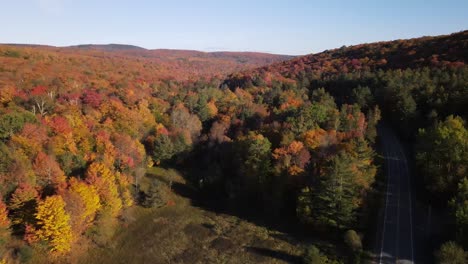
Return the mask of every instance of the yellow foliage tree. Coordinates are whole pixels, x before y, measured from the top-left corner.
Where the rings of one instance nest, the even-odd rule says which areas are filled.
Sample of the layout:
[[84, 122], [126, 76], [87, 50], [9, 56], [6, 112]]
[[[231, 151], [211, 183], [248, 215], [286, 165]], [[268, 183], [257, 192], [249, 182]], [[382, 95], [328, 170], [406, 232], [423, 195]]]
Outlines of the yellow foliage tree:
[[15, 88], [12, 86], [5, 86], [7, 87], [2, 87], [2, 89], [0, 89], [0, 103], [2, 104], [6, 104], [12, 101], [15, 93]]
[[10, 224], [10, 220], [8, 218], [8, 211], [6, 205], [2, 202], [4, 201], [0, 200], [0, 233], [2, 229], [8, 229]]
[[69, 182], [70, 185], [69, 190], [72, 193], [77, 194], [84, 206], [84, 210], [82, 211], [80, 217], [79, 215], [80, 220], [87, 224], [93, 221], [97, 211], [101, 208], [100, 200], [99, 195], [95, 187], [86, 183], [75, 178], [71, 178]]
[[96, 152], [101, 156], [102, 162], [108, 166], [112, 166], [115, 162], [115, 158], [117, 155], [117, 151], [115, 147], [110, 140], [110, 136], [108, 133], [104, 132], [99, 132], [96, 138]]
[[207, 105], [209, 117], [211, 118], [217, 115], [218, 113], [218, 109], [214, 101], [213, 102], [212, 100], [208, 102]]
[[[0, 195], [0, 251], [1, 249], [2, 244], [3, 244], [8, 240], [9, 236], [9, 228], [11, 223], [8, 217], [8, 211], [6, 206], [1, 199], [1, 193]], [[0, 264], [1, 262], [1, 257], [0, 259]]]
[[65, 203], [62, 197], [57, 195], [47, 197], [44, 201], [40, 201], [37, 208], [36, 218], [39, 228], [35, 230], [35, 235], [39, 240], [48, 241], [50, 244], [52, 252], [63, 253], [70, 251], [72, 239], [72, 232], [70, 222], [70, 215], [65, 210]]
[[41, 151], [42, 146], [37, 142], [31, 140], [23, 136], [19, 135], [13, 135], [11, 138], [11, 143], [23, 151], [23, 153], [29, 157], [32, 157], [36, 155]]
[[117, 182], [118, 184], [121, 197], [123, 204], [124, 207], [129, 207], [133, 205], [133, 199], [129, 189], [130, 185], [130, 177], [124, 174], [116, 173]]
[[95, 186], [99, 195], [102, 204], [104, 208], [108, 210], [112, 216], [116, 216], [120, 211], [122, 207], [122, 201], [120, 197], [118, 186], [116, 180], [116, 176], [112, 172], [105, 164], [99, 163], [92, 163], [89, 167], [87, 171], [87, 180], [91, 185]]

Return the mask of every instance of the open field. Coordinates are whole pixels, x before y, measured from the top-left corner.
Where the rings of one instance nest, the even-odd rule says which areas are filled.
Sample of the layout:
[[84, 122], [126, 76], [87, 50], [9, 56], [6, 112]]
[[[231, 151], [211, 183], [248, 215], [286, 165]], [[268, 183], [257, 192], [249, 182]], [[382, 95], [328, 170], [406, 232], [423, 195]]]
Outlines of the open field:
[[[299, 242], [283, 233], [259, 226], [234, 216], [214, 213], [191, 205], [189, 199], [170, 193], [169, 204], [158, 209], [148, 209], [140, 207], [134, 207], [123, 216], [127, 223], [121, 227], [107, 247], [97, 248], [90, 250], [88, 255], [79, 262], [84, 263], [299, 263], [302, 248]], [[150, 177], [160, 177], [161, 182], [165, 179], [164, 175], [171, 175], [171, 173], [161, 169], [151, 170]], [[171, 177], [175, 184], [185, 184], [182, 178], [173, 172]]]

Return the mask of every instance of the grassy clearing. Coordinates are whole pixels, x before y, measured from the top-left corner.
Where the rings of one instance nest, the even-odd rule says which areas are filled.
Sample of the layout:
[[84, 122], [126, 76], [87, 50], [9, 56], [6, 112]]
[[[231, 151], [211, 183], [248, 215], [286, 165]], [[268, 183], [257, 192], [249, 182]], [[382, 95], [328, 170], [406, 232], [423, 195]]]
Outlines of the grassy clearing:
[[[122, 216], [125, 220], [108, 246], [89, 250], [87, 255], [78, 262], [80, 263], [225, 263], [285, 263], [298, 262], [302, 250], [299, 242], [283, 233], [259, 226], [234, 216], [214, 213], [191, 205], [190, 200], [177, 195], [169, 190], [168, 194], [169, 204], [157, 209], [148, 209], [140, 207], [134, 207]], [[171, 180], [174, 184], [185, 184], [183, 179], [175, 170], [166, 170], [159, 168], [153, 168], [148, 171], [147, 178], [155, 178], [168, 184]]]
[[119, 232], [110, 248], [93, 249], [83, 263], [263, 263], [286, 263], [282, 259], [268, 257], [269, 254], [288, 259], [288, 255], [294, 256], [301, 254], [294, 245], [273, 236], [275, 233], [232, 216], [219, 215], [181, 204], [176, 205], [156, 210], [142, 212], [135, 222]]

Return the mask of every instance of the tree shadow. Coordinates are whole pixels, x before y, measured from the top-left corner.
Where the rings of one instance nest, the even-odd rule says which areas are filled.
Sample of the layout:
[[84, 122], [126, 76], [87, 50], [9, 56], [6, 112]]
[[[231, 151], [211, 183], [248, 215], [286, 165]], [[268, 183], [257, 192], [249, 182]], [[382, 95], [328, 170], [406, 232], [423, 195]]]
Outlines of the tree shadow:
[[278, 250], [273, 250], [265, 248], [254, 247], [248, 246], [249, 247], [244, 247], [247, 251], [252, 253], [255, 254], [272, 258], [284, 261], [290, 263], [298, 264], [302, 263], [302, 258], [299, 256], [292, 255], [288, 253]]
[[[186, 183], [174, 183], [172, 189], [174, 193], [190, 200], [192, 206], [220, 215], [233, 216], [261, 227], [267, 229], [270, 237], [276, 240], [280, 240], [297, 248], [311, 244], [318, 245], [331, 255], [338, 256], [344, 247], [342, 230], [330, 228], [326, 230], [315, 228], [300, 222], [296, 215], [295, 200], [285, 198], [279, 206], [273, 201], [268, 200], [268, 197], [260, 197], [255, 193], [233, 193], [226, 192], [226, 185], [225, 179], [236, 179], [236, 164], [230, 161], [234, 159], [232, 143], [225, 143], [207, 148], [214, 148], [213, 152], [206, 149], [194, 150], [193, 154], [182, 164], [177, 164], [178, 171], [186, 181]], [[280, 257], [284, 256], [270, 248], [256, 253], [269, 254]], [[292, 259], [292, 263], [297, 263], [297, 257]], [[294, 190], [285, 189], [288, 193]]]
[[191, 186], [187, 184], [183, 184], [178, 182], [173, 182], [171, 185], [171, 189], [178, 195], [189, 199], [193, 202], [199, 200], [200, 198], [198, 193], [196, 189]]
[[[217, 214], [222, 214], [236, 217], [276, 232], [272, 232], [269, 236], [293, 245], [308, 244], [312, 243], [321, 245], [332, 250], [329, 241], [334, 241], [335, 247], [341, 247], [342, 235], [342, 230], [330, 229], [318, 229], [302, 223], [297, 218], [295, 214], [295, 210], [290, 211], [284, 210], [282, 212], [272, 213], [263, 210], [254, 205], [243, 202], [234, 201], [222, 195], [211, 195], [211, 191], [198, 188], [189, 182], [184, 184], [174, 182], [171, 187], [175, 194], [190, 200], [191, 205]], [[186, 174], [184, 177], [189, 178]]]

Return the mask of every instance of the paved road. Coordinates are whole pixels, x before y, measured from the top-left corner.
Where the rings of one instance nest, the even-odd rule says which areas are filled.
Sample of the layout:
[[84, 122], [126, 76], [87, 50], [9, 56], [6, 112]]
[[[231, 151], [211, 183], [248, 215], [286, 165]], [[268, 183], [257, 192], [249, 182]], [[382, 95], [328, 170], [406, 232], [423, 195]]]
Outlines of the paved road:
[[383, 126], [378, 129], [382, 147], [382, 153], [385, 158], [385, 167], [387, 177], [385, 199], [382, 217], [383, 219], [377, 235], [378, 255], [377, 263], [415, 263], [415, 251], [413, 219], [414, 209], [410, 175], [405, 154], [401, 143], [390, 128]]

